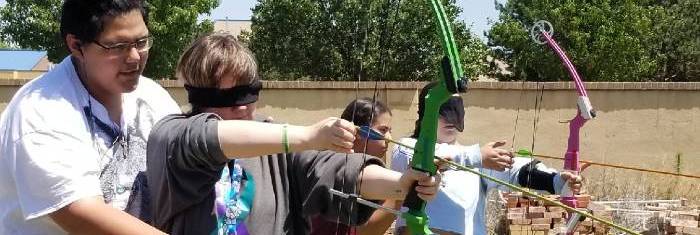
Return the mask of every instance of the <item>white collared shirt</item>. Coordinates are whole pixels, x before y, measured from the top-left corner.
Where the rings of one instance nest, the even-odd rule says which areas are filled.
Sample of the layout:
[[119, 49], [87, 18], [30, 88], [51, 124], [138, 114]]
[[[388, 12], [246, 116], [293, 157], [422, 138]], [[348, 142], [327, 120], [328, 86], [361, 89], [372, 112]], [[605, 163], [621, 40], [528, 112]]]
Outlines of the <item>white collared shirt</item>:
[[179, 107], [164, 89], [148, 78], [140, 77], [136, 90], [122, 95], [122, 115], [120, 123], [112, 122], [104, 106], [91, 96], [79, 80], [70, 57], [67, 57], [51, 71], [28, 83], [18, 90], [0, 118], [0, 234], [65, 234], [47, 215], [79, 199], [96, 196], [101, 196], [114, 207], [124, 209], [131, 193], [131, 188], [136, 174], [146, 169], [146, 140], [153, 125], [167, 114], [180, 113]]

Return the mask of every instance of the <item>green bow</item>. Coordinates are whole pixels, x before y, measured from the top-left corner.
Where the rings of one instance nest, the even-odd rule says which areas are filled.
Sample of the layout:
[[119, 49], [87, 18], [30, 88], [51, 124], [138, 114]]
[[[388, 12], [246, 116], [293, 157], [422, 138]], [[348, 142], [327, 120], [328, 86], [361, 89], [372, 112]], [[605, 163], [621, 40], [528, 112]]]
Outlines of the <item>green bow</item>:
[[[454, 94], [466, 92], [467, 86], [467, 80], [463, 78], [464, 74], [460, 61], [459, 51], [454, 39], [450, 22], [446, 14], [443, 6], [440, 0], [430, 0], [429, 2], [435, 14], [438, 32], [440, 37], [444, 55], [440, 65], [440, 83], [436, 86], [430, 89], [425, 97], [419, 97], [419, 99], [425, 99], [425, 108], [420, 125], [421, 126], [411, 163], [411, 167], [416, 170], [426, 172], [432, 175], [436, 174], [436, 167], [434, 163], [434, 155], [437, 136], [437, 126], [440, 106], [444, 103]], [[425, 212], [426, 202], [419, 198], [415, 190], [416, 183], [415, 182], [406, 198], [404, 204], [409, 210], [403, 217], [411, 234], [432, 234], [428, 227], [429, 219]]]

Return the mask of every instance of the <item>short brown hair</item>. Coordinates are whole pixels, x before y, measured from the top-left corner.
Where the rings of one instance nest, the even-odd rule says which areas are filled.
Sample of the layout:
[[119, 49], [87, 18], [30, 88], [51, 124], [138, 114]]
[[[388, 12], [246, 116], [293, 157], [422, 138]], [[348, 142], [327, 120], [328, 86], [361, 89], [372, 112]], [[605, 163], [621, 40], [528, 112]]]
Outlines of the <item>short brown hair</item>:
[[249, 50], [232, 35], [224, 33], [215, 33], [203, 36], [194, 41], [181, 57], [176, 68], [176, 79], [184, 81], [188, 86], [203, 88], [218, 88], [222, 78], [230, 73], [236, 81], [236, 84], [249, 84], [259, 79], [258, 75], [257, 66], [254, 56], [250, 50]]

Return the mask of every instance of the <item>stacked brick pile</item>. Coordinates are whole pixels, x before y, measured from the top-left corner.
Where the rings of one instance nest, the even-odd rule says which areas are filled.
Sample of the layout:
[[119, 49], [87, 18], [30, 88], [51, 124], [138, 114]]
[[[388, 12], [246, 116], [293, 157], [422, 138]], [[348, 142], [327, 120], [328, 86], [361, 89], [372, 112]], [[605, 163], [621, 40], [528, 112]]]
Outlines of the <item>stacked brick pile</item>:
[[696, 209], [692, 210], [682, 211], [667, 211], [661, 214], [659, 220], [664, 222], [663, 223], [665, 234], [692, 235], [700, 235], [700, 212]]
[[619, 205], [626, 208], [622, 211], [627, 210], [631, 211], [630, 216], [640, 217], [643, 222], [643, 228], [646, 234], [686, 235], [700, 235], [700, 207], [695, 205], [691, 205], [687, 199], [682, 199], [678, 200], [651, 200], [647, 202], [641, 201], [635, 208], [628, 205]]
[[[568, 216], [565, 210], [557, 206], [539, 200], [526, 197], [519, 193], [507, 193], [503, 195], [506, 200], [506, 213], [507, 229], [510, 235], [538, 235], [559, 234], [565, 231], [565, 224]], [[610, 220], [612, 217], [612, 212], [608, 207], [592, 203], [590, 194], [577, 196], [578, 204], [579, 208], [588, 208], [596, 216]], [[580, 222], [576, 229], [576, 234], [606, 234], [609, 230], [608, 226], [587, 218]], [[558, 200], [558, 196], [547, 196], [553, 200]]]

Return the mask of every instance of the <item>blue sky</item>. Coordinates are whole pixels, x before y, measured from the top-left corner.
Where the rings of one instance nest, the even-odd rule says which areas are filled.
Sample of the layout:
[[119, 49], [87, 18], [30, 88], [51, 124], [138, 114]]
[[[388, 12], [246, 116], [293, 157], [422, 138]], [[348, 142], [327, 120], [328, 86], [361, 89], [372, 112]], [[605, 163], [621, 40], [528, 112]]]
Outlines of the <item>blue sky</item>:
[[[488, 20], [494, 21], [497, 20], [498, 14], [495, 8], [494, 0], [457, 0], [457, 4], [463, 9], [463, 13], [459, 17], [469, 25], [472, 25], [472, 32], [483, 38], [483, 32], [491, 27], [489, 26]], [[221, 0], [220, 6], [212, 12], [211, 19], [249, 19], [252, 13], [251, 9], [257, 1], [253, 0]], [[5, 4], [6, 0], [0, 0], [0, 6]], [[496, 0], [500, 2], [505, 2], [505, 0]]]

